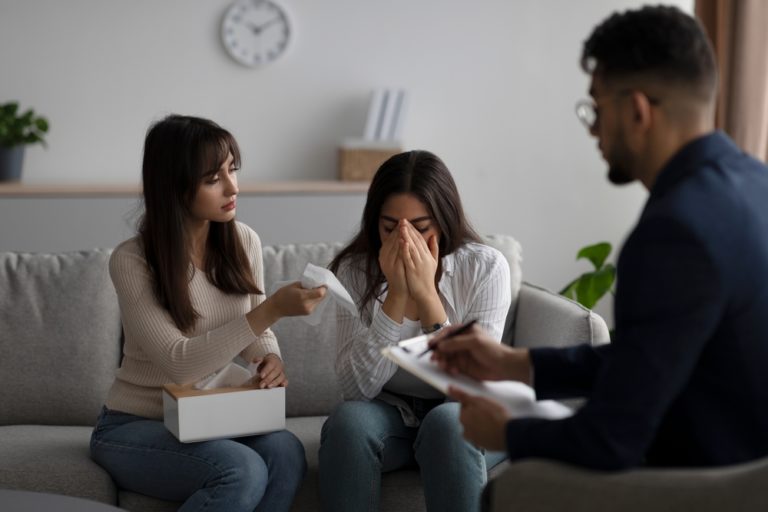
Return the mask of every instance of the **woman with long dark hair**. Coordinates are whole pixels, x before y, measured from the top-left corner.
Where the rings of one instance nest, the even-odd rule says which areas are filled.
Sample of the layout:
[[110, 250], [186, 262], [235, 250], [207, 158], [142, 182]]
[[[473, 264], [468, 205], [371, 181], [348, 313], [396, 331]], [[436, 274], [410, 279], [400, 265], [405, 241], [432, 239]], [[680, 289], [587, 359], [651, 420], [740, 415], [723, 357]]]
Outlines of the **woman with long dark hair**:
[[288, 511], [307, 467], [302, 443], [288, 430], [253, 436], [185, 444], [178, 441], [163, 425], [162, 386], [168, 382], [189, 385], [220, 369], [237, 356], [260, 364], [255, 381], [263, 388], [288, 385], [277, 340], [269, 328], [279, 317], [308, 314], [324, 296], [324, 288], [304, 290], [295, 282], [264, 299], [261, 245], [257, 233], [235, 219], [240, 152], [233, 135], [207, 119], [172, 115], [152, 125], [145, 139], [142, 175], [145, 210], [137, 236], [120, 244], [111, 255], [109, 269], [118, 296], [125, 339], [122, 362], [90, 441], [92, 458], [107, 470], [121, 488], [162, 499], [185, 502], [180, 511]]
[[339, 405], [324, 424], [319, 452], [321, 497], [324, 510], [337, 512], [378, 510], [381, 473], [409, 465], [419, 465], [428, 511], [478, 511], [488, 466], [503, 459], [498, 453], [489, 457], [462, 439], [458, 403], [447, 402], [443, 394], [415, 378], [381, 355], [381, 349], [422, 333], [434, 332], [448, 325], [474, 320], [500, 341], [511, 299], [509, 265], [500, 252], [483, 244], [466, 220], [454, 180], [442, 160], [427, 151], [412, 151], [393, 156], [382, 165], [371, 182], [359, 232], [329, 266], [359, 305], [359, 316], [339, 309], [337, 323], [339, 331], [336, 370], [346, 402]]

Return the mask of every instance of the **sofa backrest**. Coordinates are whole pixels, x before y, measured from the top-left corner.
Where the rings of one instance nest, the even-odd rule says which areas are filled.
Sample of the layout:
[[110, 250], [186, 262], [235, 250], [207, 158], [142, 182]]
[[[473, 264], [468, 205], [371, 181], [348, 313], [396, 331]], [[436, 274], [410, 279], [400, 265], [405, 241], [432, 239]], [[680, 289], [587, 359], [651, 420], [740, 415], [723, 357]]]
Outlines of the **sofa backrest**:
[[[326, 415], [343, 399], [335, 376], [334, 363], [336, 351], [336, 329], [335, 308], [328, 307], [323, 310], [320, 324], [313, 327], [299, 318], [283, 318], [273, 326], [285, 361], [289, 384], [286, 393], [286, 416]], [[264, 246], [263, 251], [266, 290], [271, 291], [275, 283], [297, 280], [308, 262], [325, 268], [342, 247], [341, 243], [327, 244], [319, 243]], [[514, 319], [521, 283], [521, 265], [522, 258], [520, 244], [509, 235], [491, 235], [483, 238], [485, 243], [500, 250], [509, 262], [513, 300], [508, 317]], [[507, 328], [512, 329], [512, 323], [508, 321]], [[505, 334], [505, 340], [512, 335]]]
[[[108, 273], [109, 250], [94, 249], [89, 251], [54, 253], [0, 253], [0, 375], [4, 378], [0, 394], [0, 425], [20, 424], [93, 425], [119, 365], [121, 329], [117, 298]], [[334, 369], [336, 346], [336, 324], [334, 307], [325, 307], [320, 325], [311, 326], [299, 318], [284, 318], [273, 326], [285, 360], [289, 381], [286, 410], [288, 416], [325, 415], [342, 399]], [[308, 262], [325, 267], [342, 247], [342, 243], [307, 243], [269, 246], [263, 248], [265, 287], [268, 292], [279, 282], [297, 280]], [[511, 237], [504, 235], [485, 236], [485, 242], [501, 251], [510, 263], [513, 302], [509, 317], [513, 319], [521, 283], [521, 252], [519, 244]]]
[[[289, 417], [327, 414], [342, 397], [335, 376], [334, 364], [336, 323], [335, 308], [327, 307], [323, 309], [320, 325], [311, 326], [300, 318], [283, 318], [272, 326], [279, 343], [289, 382], [286, 392], [286, 413]], [[265, 285], [267, 293], [271, 293], [276, 283], [295, 281], [299, 279], [308, 262], [325, 268], [342, 247], [341, 243], [329, 244], [320, 243], [263, 246]]]
[[110, 252], [105, 249], [54, 254], [0, 253], [0, 375], [2, 379], [0, 390], [0, 425], [19, 424], [93, 425], [113, 379], [120, 355], [120, 320], [116, 294], [109, 278], [107, 265]]

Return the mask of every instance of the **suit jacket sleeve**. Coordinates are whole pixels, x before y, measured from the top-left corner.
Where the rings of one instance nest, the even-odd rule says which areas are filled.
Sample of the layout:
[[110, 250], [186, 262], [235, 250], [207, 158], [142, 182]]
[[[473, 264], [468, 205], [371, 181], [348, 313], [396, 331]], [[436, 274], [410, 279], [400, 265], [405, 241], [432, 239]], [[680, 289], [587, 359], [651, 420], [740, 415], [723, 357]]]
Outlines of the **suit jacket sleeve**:
[[[722, 281], [711, 254], [695, 230], [668, 217], [656, 216], [642, 221], [628, 240], [619, 261], [615, 311], [616, 337], [610, 350], [598, 348], [557, 349], [533, 356], [535, 378], [550, 395], [555, 395], [559, 384], [566, 391], [578, 388], [588, 391], [589, 401], [573, 416], [563, 420], [521, 419], [509, 421], [506, 431], [509, 458], [544, 457], [597, 469], [622, 469], [640, 464], [667, 410], [689, 380], [704, 346], [716, 328], [725, 304]], [[563, 371], [570, 363], [576, 365], [575, 370]]]

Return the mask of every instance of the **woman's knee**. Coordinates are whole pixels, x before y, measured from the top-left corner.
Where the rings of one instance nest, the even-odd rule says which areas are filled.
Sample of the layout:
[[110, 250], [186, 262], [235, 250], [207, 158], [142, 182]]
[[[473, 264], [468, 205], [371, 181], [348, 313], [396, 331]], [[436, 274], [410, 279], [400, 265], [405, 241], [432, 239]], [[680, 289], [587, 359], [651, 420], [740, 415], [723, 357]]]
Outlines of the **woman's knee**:
[[385, 436], [387, 422], [385, 416], [389, 412], [383, 409], [388, 405], [371, 402], [349, 401], [340, 404], [334, 409], [322, 427], [321, 438], [321, 455], [324, 450], [340, 450], [347, 453], [358, 455], [362, 452], [375, 452]]
[[287, 430], [283, 430], [262, 436], [257, 445], [252, 447], [262, 456], [270, 470], [285, 473], [286, 478], [290, 477], [289, 472], [303, 479], [307, 467], [305, 450], [303, 445], [296, 435]]
[[342, 438], [355, 438], [377, 430], [376, 413], [375, 406], [368, 402], [354, 401], [348, 401], [340, 404], [332, 411], [322, 428], [322, 437], [325, 438], [331, 435]]
[[232, 481], [242, 483], [242, 485], [247, 486], [251, 483], [257, 481], [266, 483], [268, 474], [268, 470], [264, 459], [257, 453], [245, 446], [230, 440], [223, 440], [215, 451], [214, 458], [212, 464], [221, 477]]
[[449, 402], [440, 405], [431, 410], [424, 418], [421, 422], [416, 440], [415, 446], [424, 445], [433, 445], [439, 448], [445, 449], [453, 445], [462, 445], [466, 444], [463, 438], [463, 431], [459, 420], [460, 404], [453, 402]]

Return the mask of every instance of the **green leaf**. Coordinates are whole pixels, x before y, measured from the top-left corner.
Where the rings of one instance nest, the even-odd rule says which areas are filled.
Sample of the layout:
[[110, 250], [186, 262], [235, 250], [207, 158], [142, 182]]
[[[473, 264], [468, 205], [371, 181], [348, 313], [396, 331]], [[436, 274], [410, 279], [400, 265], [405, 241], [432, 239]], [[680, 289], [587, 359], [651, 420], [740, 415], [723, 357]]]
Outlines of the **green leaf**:
[[32, 109], [28, 109], [19, 119], [19, 120], [24, 126], [28, 126], [32, 124], [34, 117], [34, 112]]
[[576, 259], [587, 259], [592, 262], [595, 269], [598, 270], [602, 267], [604, 263], [611, 251], [612, 247], [610, 243], [606, 242], [603, 242], [584, 247], [578, 252]]
[[4, 104], [0, 104], [0, 145], [7, 147], [11, 147], [25, 144], [40, 143], [45, 146], [44, 134], [49, 130], [48, 119], [36, 115], [34, 110], [30, 108], [19, 114], [19, 104], [16, 102], [9, 102]]
[[558, 293], [573, 300], [576, 300], [576, 288], [578, 284], [579, 280], [578, 278], [572, 281], [567, 285]]
[[592, 309], [607, 292], [610, 291], [615, 279], [615, 267], [609, 263], [603, 268], [596, 271], [583, 274], [579, 277], [576, 289], [577, 301], [589, 309]]
[[18, 103], [16, 102], [10, 102], [3, 105], [2, 106], [2, 113], [10, 117], [15, 117], [18, 109]]

